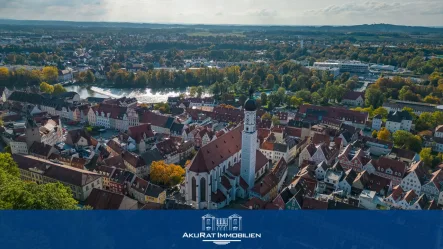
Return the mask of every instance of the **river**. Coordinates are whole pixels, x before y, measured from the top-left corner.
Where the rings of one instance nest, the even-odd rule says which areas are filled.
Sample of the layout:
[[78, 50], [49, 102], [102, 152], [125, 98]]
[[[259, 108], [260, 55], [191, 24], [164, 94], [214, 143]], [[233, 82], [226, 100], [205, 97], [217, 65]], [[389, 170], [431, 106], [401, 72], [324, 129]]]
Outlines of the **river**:
[[[110, 97], [114, 98], [127, 97], [133, 97], [137, 99], [141, 103], [153, 103], [166, 102], [168, 97], [178, 96], [182, 93], [188, 93], [187, 89], [171, 89], [153, 90], [148, 88], [144, 89], [112, 88], [104, 88], [92, 86], [93, 87], [88, 88], [85, 86], [74, 85], [70, 86], [65, 87], [67, 91], [71, 91], [79, 93], [81, 100], [90, 97], [99, 97], [103, 98]], [[208, 94], [204, 94], [204, 96], [209, 96]]]

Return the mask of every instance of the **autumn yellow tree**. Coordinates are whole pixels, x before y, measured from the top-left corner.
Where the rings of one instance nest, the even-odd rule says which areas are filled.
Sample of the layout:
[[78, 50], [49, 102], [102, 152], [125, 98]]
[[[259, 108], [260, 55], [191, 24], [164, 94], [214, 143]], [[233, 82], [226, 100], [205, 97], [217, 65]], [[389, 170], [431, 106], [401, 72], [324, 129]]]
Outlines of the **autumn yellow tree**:
[[390, 137], [391, 133], [384, 127], [378, 132], [377, 139], [387, 141], [391, 140], [390, 139]]
[[58, 94], [63, 93], [67, 91], [61, 84], [55, 84], [53, 88], [54, 89], [53, 93], [56, 94]]
[[54, 86], [51, 85], [45, 82], [42, 82], [40, 85], [40, 91], [46, 93], [52, 94], [54, 91]]
[[181, 166], [173, 164], [167, 164], [163, 161], [156, 161], [151, 164], [150, 171], [150, 178], [152, 182], [163, 185], [168, 185], [170, 186], [175, 185], [181, 182], [185, 173], [185, 171]]
[[267, 112], [263, 114], [261, 118], [264, 120], [271, 120], [272, 119], [272, 115], [271, 117], [270, 113]]
[[44, 67], [42, 71], [43, 80], [50, 83], [56, 83], [58, 78], [58, 71], [56, 67]]
[[4, 67], [1, 67], [0, 70], [0, 84], [7, 84], [9, 80], [9, 72], [8, 68]]

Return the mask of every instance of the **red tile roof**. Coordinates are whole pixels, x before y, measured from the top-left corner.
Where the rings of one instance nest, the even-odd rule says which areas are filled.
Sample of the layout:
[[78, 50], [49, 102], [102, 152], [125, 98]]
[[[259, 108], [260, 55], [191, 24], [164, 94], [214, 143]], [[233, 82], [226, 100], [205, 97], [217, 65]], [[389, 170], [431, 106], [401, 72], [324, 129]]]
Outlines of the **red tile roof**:
[[142, 125], [131, 127], [128, 128], [128, 135], [136, 141], [136, 143], [140, 143], [141, 140], [143, 140], [145, 135], [148, 138], [154, 137], [154, 134], [151, 128], [151, 125], [149, 124], [142, 124]]
[[272, 172], [268, 174], [261, 180], [262, 181], [257, 182], [251, 190], [263, 197], [264, 196], [268, 194], [271, 190], [277, 186], [278, 182], [279, 182], [277, 177]]
[[226, 176], [222, 176], [221, 179], [221, 184], [228, 190], [229, 190], [233, 187], [232, 186], [229, 181], [227, 177]]
[[285, 131], [288, 136], [295, 137], [301, 137], [302, 133], [302, 129], [301, 128], [289, 127], [289, 126], [285, 128]]
[[368, 119], [368, 113], [361, 112], [349, 110], [344, 108], [334, 107], [317, 106], [313, 105], [303, 105], [299, 107], [299, 112], [305, 114], [309, 111], [307, 110], [316, 111], [321, 111], [325, 113], [325, 117], [337, 119], [342, 120], [351, 121], [354, 123], [365, 124], [367, 119]]
[[348, 91], [343, 97], [342, 99], [345, 100], [355, 100], [359, 97], [362, 97], [364, 100], [364, 94], [366, 93], [362, 92]]
[[218, 192], [212, 193], [211, 194], [211, 200], [216, 203], [220, 203], [226, 200], [226, 196], [219, 190], [216, 191]]
[[329, 136], [324, 134], [315, 133], [312, 139], [312, 143], [316, 145], [323, 143], [326, 143], [328, 146], [330, 142], [331, 141]]
[[391, 196], [393, 200], [398, 201], [399, 199], [402, 195], [404, 191], [401, 187], [402, 186], [398, 185], [393, 187], [393, 190], [390, 196]]
[[[373, 160], [374, 168], [378, 171], [386, 174], [386, 169], [390, 169], [393, 171], [392, 175], [397, 176], [395, 177], [403, 178], [406, 172], [406, 164], [403, 162], [385, 157], [382, 157], [377, 160]], [[395, 175], [396, 172], [401, 174], [399, 175]]]
[[311, 210], [327, 210], [328, 208], [328, 202], [321, 201], [313, 198], [311, 198], [305, 197], [303, 201], [302, 209]]

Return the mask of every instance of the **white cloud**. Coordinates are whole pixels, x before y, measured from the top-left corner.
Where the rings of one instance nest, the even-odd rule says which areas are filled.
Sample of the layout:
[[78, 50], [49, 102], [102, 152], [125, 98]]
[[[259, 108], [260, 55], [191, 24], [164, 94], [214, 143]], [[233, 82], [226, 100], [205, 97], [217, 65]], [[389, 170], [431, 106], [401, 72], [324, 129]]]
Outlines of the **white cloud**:
[[250, 24], [320, 25], [344, 25], [368, 23], [388, 23], [414, 25], [443, 26], [443, 0], [420, 0], [414, 3], [410, 0], [394, 2], [387, 0], [318, 0], [312, 1], [298, 0], [164, 0], [0, 0], [0, 18], [54, 20], [99, 21], [150, 22], [167, 23]]

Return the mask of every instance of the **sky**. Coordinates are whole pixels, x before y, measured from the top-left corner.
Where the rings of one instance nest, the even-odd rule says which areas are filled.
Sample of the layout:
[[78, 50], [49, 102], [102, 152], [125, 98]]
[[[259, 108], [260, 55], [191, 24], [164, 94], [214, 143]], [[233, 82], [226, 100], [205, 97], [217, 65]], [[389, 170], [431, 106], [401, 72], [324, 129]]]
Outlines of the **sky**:
[[348, 25], [382, 23], [418, 26], [443, 26], [443, 0], [419, 0], [415, 1], [405, 0], [379, 0], [375, 1], [359, 0], [350, 1], [346, 0], [0, 0], [0, 19], [40, 20], [95, 21], [120, 22], [166, 23], [213, 24], [280, 25]]

